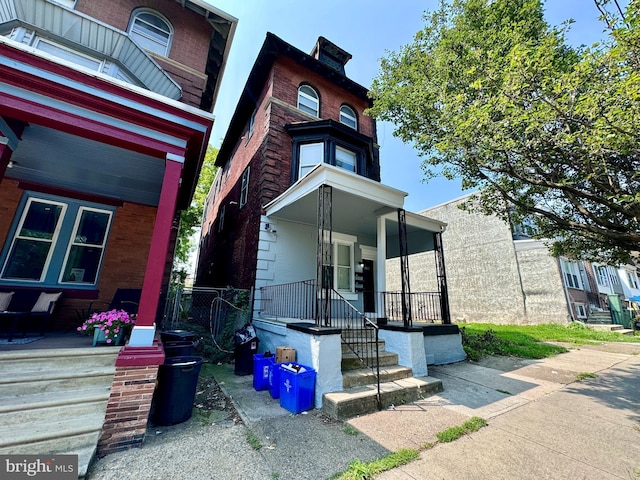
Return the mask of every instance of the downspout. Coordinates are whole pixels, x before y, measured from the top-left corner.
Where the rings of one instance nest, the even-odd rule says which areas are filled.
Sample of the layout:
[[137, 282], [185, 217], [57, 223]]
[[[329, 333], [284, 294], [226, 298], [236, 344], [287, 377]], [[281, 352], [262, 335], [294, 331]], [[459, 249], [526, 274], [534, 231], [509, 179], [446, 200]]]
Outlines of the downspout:
[[562, 267], [562, 264], [559, 258], [557, 260], [561, 275], [561, 280], [563, 288], [565, 295], [566, 303], [571, 321], [574, 322], [576, 321], [571, 304], [571, 300], [568, 292], [568, 288], [565, 281], [564, 271]]

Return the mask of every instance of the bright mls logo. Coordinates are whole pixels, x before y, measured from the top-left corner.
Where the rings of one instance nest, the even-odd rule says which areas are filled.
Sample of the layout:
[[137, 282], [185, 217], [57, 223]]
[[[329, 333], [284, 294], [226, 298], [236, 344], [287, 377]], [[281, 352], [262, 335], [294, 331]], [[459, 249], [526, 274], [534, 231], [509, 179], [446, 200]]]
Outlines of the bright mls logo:
[[78, 455], [0, 455], [0, 477], [4, 480], [33, 479], [64, 480], [73, 480], [77, 479]]

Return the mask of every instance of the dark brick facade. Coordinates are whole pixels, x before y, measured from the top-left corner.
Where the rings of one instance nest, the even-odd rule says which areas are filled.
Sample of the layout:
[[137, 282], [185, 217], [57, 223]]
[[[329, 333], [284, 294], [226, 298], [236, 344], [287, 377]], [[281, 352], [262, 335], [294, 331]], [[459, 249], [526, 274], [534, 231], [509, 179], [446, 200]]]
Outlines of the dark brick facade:
[[[255, 282], [257, 251], [261, 216], [264, 206], [287, 190], [292, 183], [292, 138], [285, 128], [287, 124], [311, 122], [317, 119], [297, 109], [298, 87], [304, 83], [309, 84], [318, 92], [320, 99], [320, 117], [338, 122], [340, 118], [340, 107], [346, 103], [356, 112], [358, 120], [358, 132], [372, 140], [374, 145], [375, 159], [370, 160], [377, 162], [376, 128], [374, 119], [364, 115], [364, 111], [369, 105], [368, 100], [341, 87], [333, 81], [285, 56], [279, 56], [272, 64], [255, 104], [255, 117], [253, 134], [249, 136], [250, 113], [244, 118], [245, 126], [240, 135], [235, 138], [225, 138], [224, 143], [231, 146], [229, 158], [218, 157], [219, 163], [224, 164], [207, 200], [196, 283], [202, 286], [251, 288]], [[242, 174], [250, 166], [250, 183], [247, 204], [240, 209], [239, 205]], [[219, 233], [220, 213], [224, 205], [224, 228]]]

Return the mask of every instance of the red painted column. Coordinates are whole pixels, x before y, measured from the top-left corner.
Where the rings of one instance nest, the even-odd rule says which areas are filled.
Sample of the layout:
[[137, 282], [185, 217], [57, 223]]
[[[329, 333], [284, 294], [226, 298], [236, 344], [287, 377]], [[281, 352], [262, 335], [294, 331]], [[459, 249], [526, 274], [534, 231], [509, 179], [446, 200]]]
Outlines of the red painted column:
[[155, 333], [155, 319], [162, 285], [162, 281], [169, 244], [172, 224], [174, 216], [181, 175], [183, 158], [168, 154], [167, 158], [163, 182], [144, 279], [136, 325], [132, 332], [129, 345], [139, 347], [152, 346]]

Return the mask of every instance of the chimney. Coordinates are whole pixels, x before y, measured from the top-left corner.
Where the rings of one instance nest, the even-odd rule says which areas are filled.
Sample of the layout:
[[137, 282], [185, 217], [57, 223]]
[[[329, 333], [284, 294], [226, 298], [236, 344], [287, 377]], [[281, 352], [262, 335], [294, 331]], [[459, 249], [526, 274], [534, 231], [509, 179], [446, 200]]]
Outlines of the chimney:
[[346, 76], [344, 65], [352, 58], [352, 55], [342, 49], [325, 38], [320, 36], [317, 41], [317, 42], [310, 55], [316, 59], [332, 68], [342, 74]]

